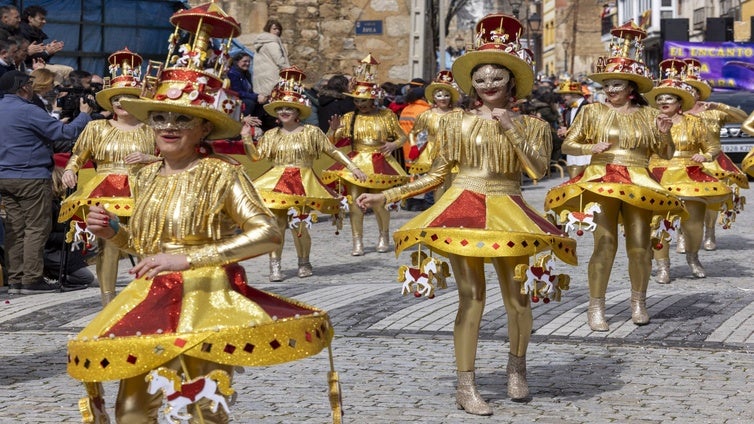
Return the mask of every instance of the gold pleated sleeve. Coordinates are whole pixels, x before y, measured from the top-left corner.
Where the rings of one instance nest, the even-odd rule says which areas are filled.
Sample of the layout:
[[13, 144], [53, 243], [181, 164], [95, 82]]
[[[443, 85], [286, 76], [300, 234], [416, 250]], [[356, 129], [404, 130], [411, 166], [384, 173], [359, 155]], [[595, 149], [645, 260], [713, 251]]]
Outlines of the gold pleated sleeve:
[[676, 150], [689, 150], [694, 152], [698, 152], [704, 156], [707, 161], [712, 161], [721, 151], [721, 146], [718, 131], [717, 135], [713, 133], [711, 128], [707, 126], [704, 120], [696, 116], [685, 114], [684, 119], [688, 128], [687, 133], [688, 139], [688, 143], [691, 147], [687, 148], [676, 141], [675, 134], [673, 134]]
[[561, 147], [563, 153], [569, 155], [593, 155], [593, 145], [602, 142], [616, 144], [620, 149], [627, 150], [647, 149], [647, 158], [652, 151], [664, 159], [672, 159], [674, 149], [671, 133], [660, 133], [656, 124], [656, 119], [659, 111], [650, 107], [641, 107], [637, 110], [629, 114], [623, 114], [602, 103], [593, 103], [583, 107], [574, 120]]
[[432, 109], [427, 110], [418, 115], [413, 126], [411, 131], [408, 135], [408, 141], [411, 146], [417, 146], [416, 138], [422, 131], [427, 131], [429, 137], [434, 137], [436, 131], [431, 131], [430, 118], [434, 117], [437, 122], [442, 115], [437, 114], [432, 111]]
[[[355, 112], [349, 112], [341, 117], [341, 125], [334, 133], [333, 139], [337, 141], [346, 138], [351, 138], [354, 145], [358, 151], [358, 145], [362, 144], [372, 146], [381, 146], [390, 141], [400, 141], [401, 146], [406, 140], [406, 136], [399, 124], [398, 119], [394, 113], [388, 109], [380, 109], [375, 113], [367, 115], [356, 115], [354, 119]], [[355, 123], [355, 129], [351, 129]]]

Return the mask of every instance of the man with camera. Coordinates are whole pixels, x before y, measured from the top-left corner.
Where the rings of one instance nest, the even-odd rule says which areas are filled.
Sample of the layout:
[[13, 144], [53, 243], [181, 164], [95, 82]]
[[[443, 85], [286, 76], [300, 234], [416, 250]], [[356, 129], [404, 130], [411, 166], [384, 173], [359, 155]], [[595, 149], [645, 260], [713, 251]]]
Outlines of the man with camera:
[[79, 113], [79, 106], [82, 100], [92, 108], [92, 119], [103, 119], [102, 110], [97, 103], [95, 97], [96, 93], [102, 88], [100, 84], [92, 83], [93, 75], [88, 72], [81, 70], [75, 70], [70, 73], [63, 85], [56, 87], [58, 93], [57, 106], [61, 109], [60, 119], [68, 121], [76, 117]]
[[32, 95], [32, 77], [14, 69], [0, 76], [0, 92], [4, 95], [0, 100], [0, 126], [3, 130], [3, 141], [0, 145], [0, 192], [6, 207], [5, 227], [9, 294], [37, 294], [57, 291], [59, 287], [45, 283], [43, 276], [43, 257], [45, 243], [51, 230], [52, 220], [50, 213], [52, 198], [51, 174], [53, 167], [53, 143], [60, 140], [75, 139], [91, 120], [90, 113], [93, 109], [81, 98], [79, 102], [79, 114], [69, 124], [59, 121], [37, 106], [30, 102]]

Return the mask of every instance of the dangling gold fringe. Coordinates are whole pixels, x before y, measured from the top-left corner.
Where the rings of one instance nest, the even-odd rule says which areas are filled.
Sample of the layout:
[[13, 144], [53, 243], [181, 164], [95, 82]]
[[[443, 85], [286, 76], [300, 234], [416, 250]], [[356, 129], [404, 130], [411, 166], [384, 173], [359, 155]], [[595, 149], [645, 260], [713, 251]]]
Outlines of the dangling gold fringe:
[[[449, 159], [477, 167], [487, 164], [485, 168], [494, 173], [510, 173], [522, 171], [521, 163], [510, 141], [497, 121], [481, 118], [459, 110], [450, 112], [443, 116], [438, 139], [442, 153]], [[526, 143], [537, 143], [550, 138], [544, 131], [549, 131], [549, 126], [543, 125], [529, 125], [528, 120], [537, 118], [527, 117], [522, 117], [514, 120], [514, 126], [517, 133], [523, 135]], [[471, 143], [463, 141], [470, 135]]]
[[267, 158], [275, 163], [290, 164], [309, 164], [310, 167], [312, 161], [319, 158], [321, 152], [326, 151], [326, 147], [331, 144], [325, 135], [316, 127], [306, 125], [303, 130], [293, 133], [287, 133], [283, 132], [282, 128], [275, 128], [265, 133], [259, 141], [257, 148], [261, 157]]
[[[239, 178], [243, 178], [242, 168], [214, 158], [207, 158], [202, 160], [191, 170], [167, 176], [158, 175], [162, 164], [156, 163], [144, 168], [135, 178], [134, 193], [136, 200], [135, 211], [131, 221], [132, 237], [131, 242], [135, 251], [139, 254], [146, 254], [159, 251], [160, 245], [166, 238], [184, 239], [194, 234], [205, 234], [214, 240], [220, 240], [222, 225], [220, 214], [227, 196], [234, 181]], [[173, 215], [179, 217], [176, 225]], [[180, 213], [189, 210], [193, 213]]]
[[[621, 113], [603, 104], [595, 104], [582, 110], [591, 116], [577, 117], [577, 121], [582, 117], [586, 123], [596, 123], [593, 127], [584, 125], [585, 140], [593, 144], [604, 142], [614, 144], [617, 136], [618, 146], [623, 149], [634, 149], [640, 147], [645, 147], [654, 150], [660, 149], [660, 137], [655, 121], [658, 111], [649, 107], [643, 107], [632, 113], [628, 114]], [[606, 132], [605, 129], [612, 129]]]

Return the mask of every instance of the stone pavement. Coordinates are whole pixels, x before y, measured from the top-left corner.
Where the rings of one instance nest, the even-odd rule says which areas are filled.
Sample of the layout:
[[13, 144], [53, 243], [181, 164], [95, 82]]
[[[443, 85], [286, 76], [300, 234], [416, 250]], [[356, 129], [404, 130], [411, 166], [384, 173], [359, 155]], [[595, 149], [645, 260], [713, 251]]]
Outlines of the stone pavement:
[[[480, 390], [495, 410], [493, 417], [475, 417], [457, 410], [454, 405], [455, 379], [452, 340], [452, 328], [457, 300], [453, 282], [434, 299], [401, 297], [396, 268], [409, 257], [375, 253], [377, 233], [374, 216], [366, 216], [365, 257], [350, 257], [351, 240], [348, 226], [338, 237], [328, 221], [319, 222], [313, 230], [315, 276], [307, 279], [295, 278], [296, 260], [290, 232], [282, 261], [287, 280], [269, 284], [266, 256], [243, 262], [253, 285], [327, 309], [337, 332], [333, 345], [335, 367], [340, 372], [345, 412], [344, 423], [612, 423], [753, 423], [754, 355], [754, 292], [752, 250], [754, 246], [754, 215], [750, 210], [740, 215], [732, 230], [718, 229], [718, 251], [699, 253], [708, 275], [707, 279], [693, 279], [682, 255], [671, 252], [671, 285], [649, 284], [648, 305], [652, 323], [639, 328], [630, 322], [628, 277], [624, 250], [619, 250], [607, 296], [610, 333], [592, 333], [585, 322], [587, 300], [586, 267], [593, 246], [590, 233], [578, 238], [579, 267], [559, 266], [571, 275], [571, 287], [560, 302], [534, 304], [535, 330], [528, 353], [528, 377], [533, 400], [518, 404], [507, 399], [505, 367], [507, 359], [506, 319], [497, 284], [489, 284], [476, 369]], [[65, 374], [65, 343], [99, 311], [98, 288], [76, 292], [26, 296], [0, 295], [0, 382], [0, 423], [74, 423], [79, 421], [76, 403], [84, 388]], [[276, 367], [248, 368], [233, 381], [240, 397], [231, 408], [234, 423], [325, 423], [329, 421], [326, 374], [330, 365], [325, 351], [312, 358]], [[553, 178], [525, 186], [524, 197], [540, 211], [546, 190], [563, 180]], [[404, 211], [393, 213], [393, 230], [416, 214]], [[119, 286], [128, 283], [128, 261], [123, 260]], [[117, 384], [106, 383], [107, 399], [111, 408]], [[488, 281], [495, 281], [492, 266], [487, 268]]]

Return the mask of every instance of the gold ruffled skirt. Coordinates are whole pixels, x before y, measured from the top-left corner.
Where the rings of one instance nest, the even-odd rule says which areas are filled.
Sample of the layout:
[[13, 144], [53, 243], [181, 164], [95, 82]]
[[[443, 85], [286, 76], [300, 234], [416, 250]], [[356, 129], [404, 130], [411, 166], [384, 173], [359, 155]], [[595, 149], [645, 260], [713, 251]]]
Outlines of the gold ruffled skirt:
[[131, 193], [128, 175], [115, 173], [97, 173], [75, 192], [63, 200], [61, 204], [61, 210], [58, 218], [58, 222], [64, 222], [76, 215], [83, 218], [85, 210], [80, 210], [93, 205], [100, 205], [119, 217], [131, 217], [134, 204]]
[[292, 207], [313, 209], [325, 214], [336, 214], [341, 206], [338, 194], [326, 186], [314, 172], [311, 168], [275, 166], [256, 179], [254, 184], [266, 206], [271, 209], [288, 209]]
[[367, 175], [367, 179], [364, 183], [355, 179], [350, 171], [341, 164], [336, 163], [322, 173], [322, 180], [326, 185], [341, 179], [357, 186], [365, 187], [375, 189], [386, 189], [406, 183], [410, 178], [397, 161], [390, 155], [385, 155], [379, 152], [356, 152], [352, 151], [348, 155], [352, 162], [362, 170]]

